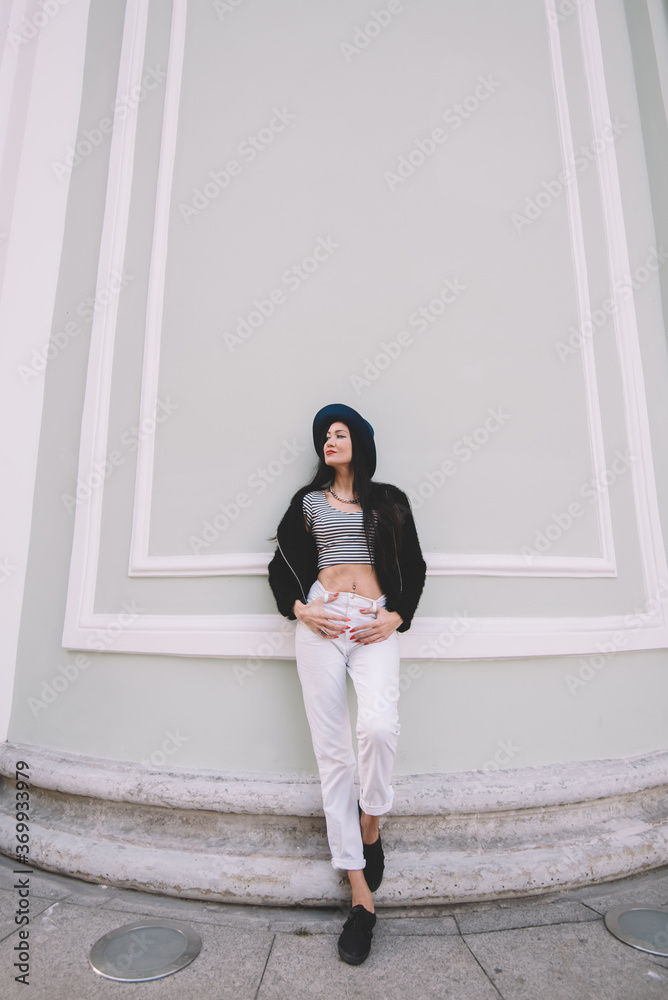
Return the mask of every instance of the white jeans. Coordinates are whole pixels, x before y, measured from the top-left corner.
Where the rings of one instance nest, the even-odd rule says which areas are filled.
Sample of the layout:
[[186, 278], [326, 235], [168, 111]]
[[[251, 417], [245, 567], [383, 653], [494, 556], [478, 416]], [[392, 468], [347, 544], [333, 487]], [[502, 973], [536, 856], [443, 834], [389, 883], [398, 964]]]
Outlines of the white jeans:
[[[354, 778], [356, 762], [353, 748], [346, 687], [346, 668], [350, 673], [357, 696], [358, 707], [357, 728], [361, 807], [368, 815], [383, 815], [392, 808], [394, 794], [390, 782], [400, 727], [398, 722], [399, 674], [400, 665], [398, 636], [395, 632], [385, 640], [364, 645], [356, 643], [347, 631], [337, 638], [322, 637], [298, 620], [295, 637], [297, 666], [321, 782], [323, 804], [333, 868], [355, 870], [365, 868]], [[349, 627], [368, 625], [375, 615], [361, 614], [359, 609], [386, 605], [385, 595], [375, 601], [353, 593], [340, 593], [338, 597], [324, 606], [328, 612], [350, 618]], [[317, 579], [309, 591], [308, 602], [328, 593]]]

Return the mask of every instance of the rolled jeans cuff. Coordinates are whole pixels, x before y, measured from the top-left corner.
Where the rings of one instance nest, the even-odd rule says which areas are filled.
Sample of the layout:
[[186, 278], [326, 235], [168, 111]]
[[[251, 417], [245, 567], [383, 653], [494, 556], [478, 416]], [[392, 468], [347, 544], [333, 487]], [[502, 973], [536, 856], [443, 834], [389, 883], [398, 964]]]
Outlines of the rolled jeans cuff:
[[384, 815], [390, 811], [392, 807], [394, 799], [394, 792], [392, 789], [392, 795], [386, 802], [380, 806], [373, 807], [367, 805], [360, 795], [359, 803], [362, 809], [367, 815], [376, 816], [380, 816]]
[[331, 862], [333, 869], [350, 871], [357, 870], [362, 870], [366, 865], [366, 859], [364, 859], [361, 865], [355, 863], [345, 862], [338, 859], [332, 858]]

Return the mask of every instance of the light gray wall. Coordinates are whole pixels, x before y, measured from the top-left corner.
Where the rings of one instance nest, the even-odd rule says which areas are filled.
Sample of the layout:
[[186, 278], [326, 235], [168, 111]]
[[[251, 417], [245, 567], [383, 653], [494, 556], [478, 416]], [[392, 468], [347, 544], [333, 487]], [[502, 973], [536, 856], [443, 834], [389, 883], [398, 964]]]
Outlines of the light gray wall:
[[[190, 5], [170, 227], [158, 395], [177, 407], [156, 433], [150, 553], [189, 554], [188, 537], [278, 455], [286, 438], [305, 448], [228, 532], [222, 533], [210, 551], [263, 551], [291, 494], [311, 470], [310, 423], [317, 407], [337, 399], [359, 408], [377, 428], [380, 478], [414, 490], [494, 408], [505, 407], [513, 417], [437, 494], [414, 510], [425, 552], [516, 553], [570, 503], [591, 475], [582, 367], [578, 355], [561, 360], [555, 348], [576, 318], [570, 232], [565, 197], [519, 234], [510, 219], [560, 166], [544, 12], [529, 2], [406, 5], [391, 25], [348, 63], [339, 48], [370, 13], [352, 0], [326, 9], [295, 0], [287, 13], [267, 2], [243, 5], [221, 20], [211, 4]], [[87, 652], [88, 666], [61, 645], [74, 517], [61, 500], [75, 491], [89, 330], [78, 309], [95, 286], [106, 189], [109, 137], [73, 173], [53, 331], [74, 316], [83, 330], [49, 366], [10, 739], [133, 761], [159, 755], [168, 731], [181, 736], [170, 763], [233, 770], [314, 771], [314, 763], [294, 663], [268, 660], [249, 675], [235, 659]], [[628, 755], [666, 746], [666, 650], [618, 652], [577, 689], [566, 683], [582, 666], [577, 656], [421, 662], [405, 682], [397, 773], [479, 769], [506, 743], [509, 766]], [[124, 457], [104, 486], [103, 531], [94, 610], [115, 611], [130, 601], [155, 614], [273, 613], [275, 608], [265, 577], [128, 578], [127, 568], [136, 467], [130, 429], [137, 423], [164, 87], [158, 86], [140, 106], [126, 270], [132, 277], [120, 296], [108, 438]], [[619, 575], [611, 579], [430, 576], [419, 613], [523, 616], [626, 614], [643, 601], [631, 479], [627, 475], [609, 490]], [[598, 7], [611, 111], [627, 126], [616, 142], [630, 261], [635, 268], [657, 243], [624, 5], [618, 0]], [[635, 295], [663, 532], [668, 533], [667, 357], [657, 276]], [[115, 98], [124, 5], [92, 1], [80, 129], [90, 128], [108, 113]], [[266, 125], [274, 107], [294, 109], [295, 119], [194, 221], [185, 224], [177, 206], [230, 158], [245, 135]], [[392, 193], [382, 175], [485, 76], [501, 85], [414, 175]], [[282, 273], [309, 253], [321, 235], [341, 246], [246, 342], [231, 353], [221, 335], [281, 282]], [[627, 449], [614, 336], [610, 323], [594, 338], [606, 456]], [[605, 299], [607, 274], [597, 175], [592, 165], [579, 179], [592, 304]], [[575, 146], [586, 144], [591, 133], [574, 15], [561, 28]], [[350, 377], [403, 329], [413, 329], [414, 343], [382, 374], [361, 389]], [[551, 550], [555, 555], [599, 555], [598, 530], [592, 505]], [[467, 288], [426, 333], [406, 326], [407, 316], [438, 293], [447, 277]], [[170, 24], [167, 5], [151, 4], [145, 65], [167, 67]], [[65, 663], [71, 677], [48, 707], [37, 706]], [[647, 85], [641, 95], [661, 112], [659, 91]]]

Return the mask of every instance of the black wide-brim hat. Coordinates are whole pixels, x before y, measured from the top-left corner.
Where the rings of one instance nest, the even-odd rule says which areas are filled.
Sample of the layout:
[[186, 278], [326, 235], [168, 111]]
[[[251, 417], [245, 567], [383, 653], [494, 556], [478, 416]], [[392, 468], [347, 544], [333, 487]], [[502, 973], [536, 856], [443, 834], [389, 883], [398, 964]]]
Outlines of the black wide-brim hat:
[[316, 452], [320, 458], [322, 454], [322, 447], [326, 433], [331, 424], [338, 420], [353, 428], [359, 436], [366, 455], [369, 466], [369, 475], [373, 476], [376, 466], [376, 452], [373, 426], [355, 410], [345, 404], [338, 403], [328, 405], [319, 410], [313, 421], [313, 439]]

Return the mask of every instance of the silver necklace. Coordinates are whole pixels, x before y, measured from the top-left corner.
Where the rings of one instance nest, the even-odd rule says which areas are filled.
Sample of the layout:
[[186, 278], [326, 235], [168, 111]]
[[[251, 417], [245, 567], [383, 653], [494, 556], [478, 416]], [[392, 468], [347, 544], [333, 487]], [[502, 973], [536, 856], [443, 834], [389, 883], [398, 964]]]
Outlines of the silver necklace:
[[331, 484], [328, 488], [330, 493], [339, 501], [348, 503], [353, 504], [359, 502], [359, 497], [352, 499], [347, 499], [339, 497], [332, 488]]

